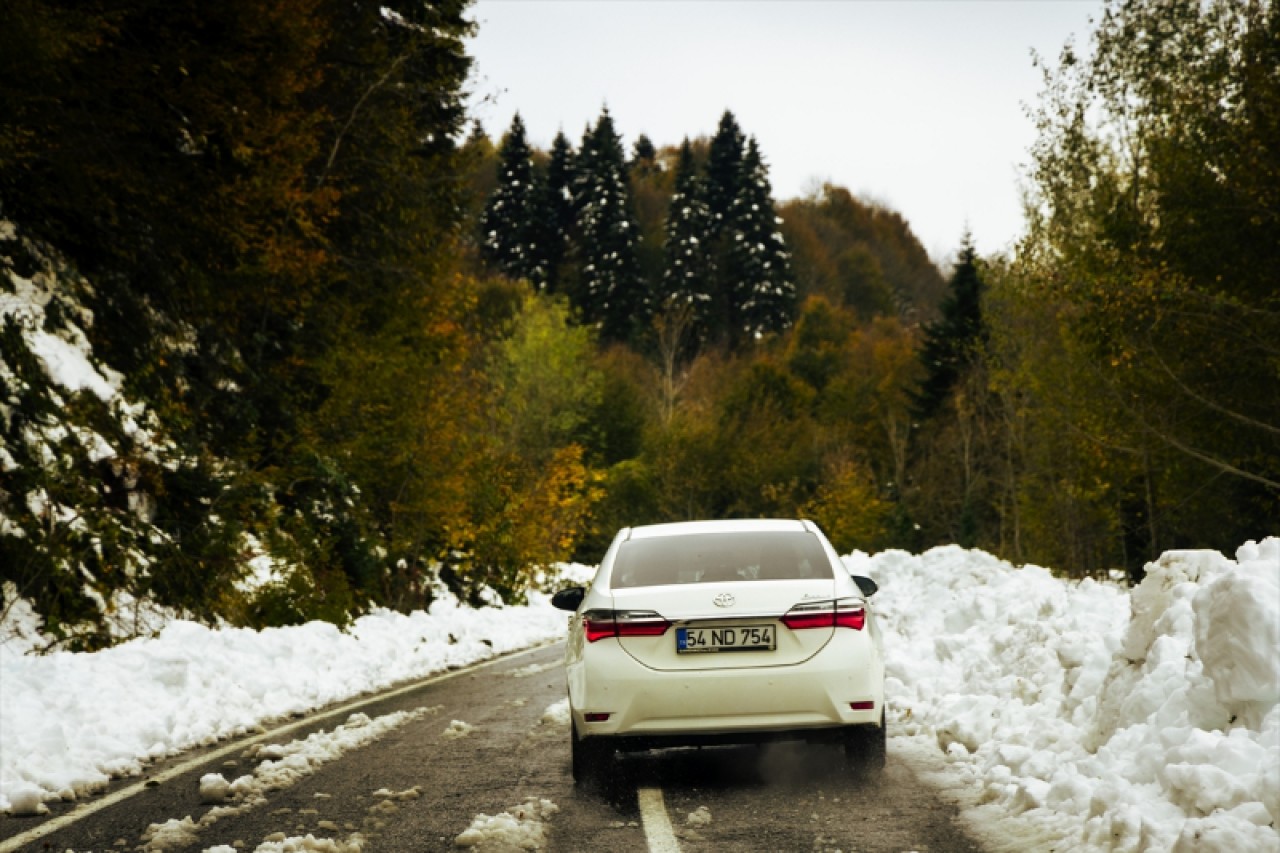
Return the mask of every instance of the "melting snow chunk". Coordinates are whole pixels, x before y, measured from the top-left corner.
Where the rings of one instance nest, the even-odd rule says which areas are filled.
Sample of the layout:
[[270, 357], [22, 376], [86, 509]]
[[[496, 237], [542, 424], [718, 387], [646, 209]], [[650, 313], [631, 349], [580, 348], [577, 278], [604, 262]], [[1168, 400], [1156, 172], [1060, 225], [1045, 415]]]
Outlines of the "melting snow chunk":
[[502, 850], [541, 850], [547, 842], [547, 822], [558, 810], [558, 806], [546, 799], [531, 797], [522, 804], [494, 816], [479, 814], [473, 820], [470, 826], [456, 837], [455, 846], [462, 847], [492, 846]]

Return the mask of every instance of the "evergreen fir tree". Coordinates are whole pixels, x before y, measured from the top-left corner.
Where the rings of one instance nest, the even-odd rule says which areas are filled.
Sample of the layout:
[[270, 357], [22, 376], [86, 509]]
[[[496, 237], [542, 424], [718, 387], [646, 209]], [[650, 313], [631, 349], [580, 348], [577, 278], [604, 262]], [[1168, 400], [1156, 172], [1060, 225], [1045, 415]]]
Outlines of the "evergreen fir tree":
[[776, 214], [766, 167], [762, 160], [756, 140], [751, 137], [742, 160], [739, 189], [730, 208], [728, 220], [729, 245], [727, 279], [731, 286], [731, 314], [734, 320], [730, 340], [753, 341], [767, 333], [780, 331], [791, 325], [796, 307], [796, 290], [791, 275], [789, 257]]
[[633, 172], [640, 174], [647, 174], [655, 172], [658, 168], [656, 148], [647, 135], [641, 134], [633, 145], [630, 166]]
[[541, 183], [543, 198], [539, 206], [538, 243], [542, 247], [547, 273], [547, 288], [555, 293], [564, 290], [565, 271], [574, 220], [573, 187], [574, 156], [571, 145], [564, 133], [560, 131], [553, 140], [545, 179]]
[[706, 166], [705, 191], [704, 199], [710, 211], [717, 231], [723, 228], [734, 200], [739, 193], [742, 176], [741, 164], [744, 150], [744, 136], [731, 112], [726, 110], [720, 120], [717, 132], [711, 141]]
[[706, 326], [714, 275], [714, 264], [706, 242], [710, 225], [710, 213], [702, 197], [703, 190], [690, 143], [686, 137], [681, 147], [676, 169], [674, 189], [665, 226], [665, 272], [657, 301], [659, 310], [680, 310], [687, 306], [691, 312], [695, 338], [700, 340], [706, 336]]
[[926, 375], [918, 391], [913, 395], [915, 412], [920, 419], [930, 418], [941, 409], [967, 368], [974, 364], [987, 337], [986, 327], [981, 308], [981, 298], [984, 287], [977, 264], [977, 256], [970, 235], [965, 234], [959, 257], [948, 285], [948, 292], [941, 306], [941, 319], [925, 326], [920, 356]]
[[729, 258], [732, 242], [728, 220], [733, 203], [740, 191], [744, 137], [732, 113], [726, 109], [720, 120], [717, 132], [710, 143], [702, 185], [702, 198], [708, 210], [708, 227], [701, 244], [707, 257], [706, 264], [711, 273], [707, 292], [710, 298], [706, 307], [704, 328], [706, 337], [710, 342], [731, 347], [735, 345], [739, 337], [737, 332], [736, 287], [731, 278]]
[[545, 230], [545, 218], [539, 206], [545, 199], [532, 163], [532, 153], [526, 139], [525, 128], [520, 116], [516, 114], [499, 150], [499, 166], [498, 183], [486, 206], [482, 219], [482, 251], [485, 258], [496, 268], [512, 278], [525, 278], [540, 287], [545, 286], [547, 279], [546, 253], [539, 240]]
[[637, 139], [633, 146], [633, 163], [638, 163], [645, 162], [652, 163], [656, 161], [656, 149], [652, 142], [647, 135], [641, 134]]
[[606, 108], [595, 126], [584, 135], [574, 176], [576, 220], [576, 238], [580, 279], [572, 297], [584, 321], [598, 326], [603, 340], [624, 341], [647, 324], [652, 310], [650, 297], [642, 282], [636, 257], [637, 226], [631, 211], [630, 191], [623, 147]]

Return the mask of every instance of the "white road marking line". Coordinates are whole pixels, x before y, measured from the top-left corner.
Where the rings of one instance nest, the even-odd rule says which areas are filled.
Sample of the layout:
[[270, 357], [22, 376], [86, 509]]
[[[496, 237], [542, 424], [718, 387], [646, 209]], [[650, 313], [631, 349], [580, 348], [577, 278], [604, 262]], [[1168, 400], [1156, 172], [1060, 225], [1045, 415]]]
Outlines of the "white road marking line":
[[544, 643], [521, 651], [489, 659], [460, 669], [434, 675], [392, 691], [361, 698], [322, 714], [307, 717], [245, 740], [236, 740], [221, 748], [188, 760], [155, 775], [146, 781], [130, 785], [100, 798], [80, 805], [64, 815], [53, 818], [26, 832], [9, 838], [0, 843], [0, 853], [11, 853], [29, 843], [73, 824], [96, 812], [141, 793], [151, 786], [167, 782], [194, 769], [252, 745], [343, 714], [349, 715], [362, 707], [401, 695], [431, 684], [447, 680], [544, 649], [553, 643]]
[[680, 848], [666, 810], [662, 790], [658, 788], [638, 788], [637, 798], [642, 825], [650, 853], [679, 853]]

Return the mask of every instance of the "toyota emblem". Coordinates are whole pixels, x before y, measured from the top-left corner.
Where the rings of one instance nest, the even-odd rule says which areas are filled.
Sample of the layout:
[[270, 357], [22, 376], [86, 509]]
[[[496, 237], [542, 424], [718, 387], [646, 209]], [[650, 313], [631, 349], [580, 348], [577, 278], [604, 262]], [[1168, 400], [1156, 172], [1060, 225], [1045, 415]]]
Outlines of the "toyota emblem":
[[731, 607], [737, 602], [733, 594], [726, 592], [717, 595], [713, 598], [713, 602], [716, 606], [724, 608]]

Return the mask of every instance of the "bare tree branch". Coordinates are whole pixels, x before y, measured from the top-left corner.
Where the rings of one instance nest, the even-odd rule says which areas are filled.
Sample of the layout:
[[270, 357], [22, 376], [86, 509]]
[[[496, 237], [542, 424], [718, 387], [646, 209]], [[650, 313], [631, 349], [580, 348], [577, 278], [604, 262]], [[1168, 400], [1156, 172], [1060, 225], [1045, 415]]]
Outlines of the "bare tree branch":
[[343, 127], [335, 139], [324, 168], [317, 181], [317, 187], [322, 186], [333, 166], [345, 136], [353, 124], [360, 110], [369, 97], [386, 83], [404, 62], [408, 59], [410, 55], [406, 54], [395, 59], [385, 74], [371, 85], [361, 96], [353, 107]]

